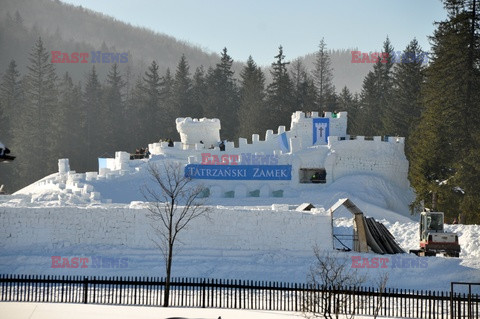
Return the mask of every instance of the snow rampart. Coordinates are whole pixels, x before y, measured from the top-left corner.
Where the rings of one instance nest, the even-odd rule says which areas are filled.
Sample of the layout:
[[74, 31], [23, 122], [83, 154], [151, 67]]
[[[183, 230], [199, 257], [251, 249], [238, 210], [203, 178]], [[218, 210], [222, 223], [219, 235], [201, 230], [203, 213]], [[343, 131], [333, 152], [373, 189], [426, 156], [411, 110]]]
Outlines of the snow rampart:
[[[225, 145], [225, 151], [235, 154], [239, 154], [243, 152], [256, 152], [264, 154], [282, 154], [281, 142], [279, 140], [280, 136], [285, 132], [289, 150], [284, 149], [283, 153], [293, 151], [312, 146], [312, 120], [320, 118], [328, 119], [330, 124], [330, 136], [347, 137], [347, 112], [340, 112], [336, 114], [329, 112], [325, 112], [321, 118], [317, 112], [306, 112], [298, 111], [292, 114], [291, 119], [290, 130], [286, 130], [286, 126], [279, 126], [276, 133], [272, 130], [267, 130], [262, 141], [259, 134], [253, 134], [251, 138], [252, 143], [248, 143], [247, 138], [239, 138], [237, 147], [235, 147], [234, 142], [227, 142]], [[181, 138], [181, 142], [176, 142], [173, 147], [169, 147], [167, 142], [151, 143], [149, 147], [150, 152], [155, 155], [167, 155], [173, 157], [185, 157], [185, 152], [197, 151], [202, 152], [219, 151], [218, 143], [222, 140], [219, 135], [219, 131], [221, 126], [219, 119], [208, 119], [176, 118], [176, 126]], [[319, 141], [314, 145], [323, 145], [327, 143]]]
[[[383, 179], [385, 186], [392, 185], [400, 188], [405, 193], [411, 194], [408, 179], [408, 162], [404, 153], [404, 137], [379, 137], [347, 136], [347, 112], [332, 113], [327, 111], [321, 116], [316, 112], [303, 112], [299, 111], [292, 114], [289, 132], [281, 125], [275, 135], [271, 129], [265, 133], [265, 140], [260, 140], [259, 134], [252, 134], [252, 143], [247, 143], [247, 139], [241, 137], [237, 147], [231, 142], [227, 142], [223, 151], [218, 147], [220, 124], [218, 119], [202, 119], [178, 118], [176, 122], [182, 141], [171, 144], [165, 142], [149, 144], [151, 158], [131, 159], [129, 153], [121, 151], [115, 153], [115, 158], [99, 158], [99, 171], [81, 174], [71, 171], [67, 159], [59, 159], [59, 173], [43, 179], [16, 193], [36, 195], [31, 201], [53, 201], [58, 199], [60, 204], [65, 202], [83, 204], [116, 201], [109, 189], [115, 189], [123, 193], [136, 193], [146, 177], [146, 170], [150, 164], [160, 164], [168, 159], [190, 167], [193, 178], [207, 187], [210, 198], [283, 197], [293, 198], [305, 191], [322, 191], [344, 177], [361, 175], [374, 176]], [[246, 165], [251, 167], [256, 164], [264, 166], [260, 168], [250, 168], [252, 173], [247, 176], [245, 168], [238, 168], [234, 165]], [[314, 184], [310, 178], [317, 173], [323, 176], [320, 182]], [[143, 200], [142, 196], [128, 196], [128, 201], [122, 199], [122, 204], [133, 200]], [[240, 174], [231, 175], [231, 169], [244, 174], [239, 178]], [[213, 166], [204, 168], [201, 164]]]
[[391, 137], [386, 141], [382, 141], [380, 136], [373, 137], [373, 140], [367, 140], [362, 136], [358, 136], [354, 139], [350, 140], [341, 140], [335, 137], [329, 137], [329, 146], [332, 151], [330, 155], [325, 162], [325, 167], [330, 168], [331, 180], [334, 181], [345, 176], [359, 174], [372, 174], [381, 177], [390, 182], [402, 188], [409, 189], [409, 183], [407, 179], [409, 163], [404, 153], [404, 138]]
[[[151, 238], [155, 238], [151, 224], [152, 220], [147, 217], [148, 212], [147, 208], [114, 207], [103, 206], [86, 208], [76, 207], [29, 208], [3, 207], [0, 212], [0, 244], [3, 249], [14, 250], [31, 249], [36, 246], [48, 250], [54, 255], [56, 249], [63, 249], [67, 247], [92, 247], [102, 245], [146, 249], [155, 248]], [[201, 217], [192, 221], [187, 230], [180, 234], [178, 240], [189, 249], [230, 251], [231, 250], [258, 251], [292, 251], [309, 257], [312, 253], [312, 247], [316, 245], [323, 249], [333, 248], [330, 216], [323, 211], [316, 213], [291, 211], [281, 207], [268, 208], [263, 210], [255, 209], [212, 207], [207, 217]]]

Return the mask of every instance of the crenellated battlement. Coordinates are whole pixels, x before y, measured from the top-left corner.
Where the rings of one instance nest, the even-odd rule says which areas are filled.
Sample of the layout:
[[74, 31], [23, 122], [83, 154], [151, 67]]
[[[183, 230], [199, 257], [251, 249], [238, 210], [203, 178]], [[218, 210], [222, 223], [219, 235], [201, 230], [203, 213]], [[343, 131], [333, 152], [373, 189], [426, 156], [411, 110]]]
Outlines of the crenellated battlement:
[[329, 136], [328, 139], [329, 143], [327, 144], [331, 145], [336, 142], [355, 141], [377, 142], [396, 143], [403, 144], [405, 143], [405, 139], [404, 137], [392, 136], [362, 136], [348, 135], [345, 137], [333, 136]]
[[[288, 132], [285, 126], [279, 126], [276, 133], [271, 129], [266, 131], [262, 141], [259, 134], [252, 134], [251, 143], [245, 138], [239, 138], [237, 145], [230, 141], [224, 141], [224, 151], [237, 153], [246, 152], [261, 152], [275, 154], [282, 154], [295, 152], [312, 146], [329, 145], [335, 141], [343, 142], [348, 140], [399, 143], [404, 143], [404, 137], [385, 137], [377, 136], [371, 137], [347, 135], [347, 112], [324, 112], [323, 116], [319, 116], [319, 112], [308, 112], [296, 111], [291, 118], [291, 128]], [[178, 118], [176, 121], [177, 129], [181, 137], [181, 142], [174, 142], [172, 147], [166, 142], [162, 142], [149, 144], [150, 152], [155, 155], [179, 155], [183, 152], [195, 154], [199, 152], [219, 152], [221, 140], [219, 133], [221, 126], [219, 119], [206, 119]], [[315, 140], [314, 131], [315, 125], [325, 132], [320, 132]]]

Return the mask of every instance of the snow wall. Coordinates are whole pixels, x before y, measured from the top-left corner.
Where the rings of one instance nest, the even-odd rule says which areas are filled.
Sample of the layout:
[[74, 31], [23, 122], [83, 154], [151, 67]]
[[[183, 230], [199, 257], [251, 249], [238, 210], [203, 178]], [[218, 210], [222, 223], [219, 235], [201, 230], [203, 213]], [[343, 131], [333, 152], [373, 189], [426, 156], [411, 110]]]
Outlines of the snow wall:
[[[77, 254], [91, 253], [93, 247], [100, 245], [145, 249], [156, 248], [152, 242], [153, 232], [150, 224], [152, 220], [147, 217], [148, 210], [134, 203], [124, 207], [93, 207], [89, 208], [73, 207], [23, 208], [8, 207], [0, 209], [0, 248], [8, 250], [31, 250], [40, 249], [55, 255], [57, 250], [62, 250], [68, 247]], [[257, 251], [289, 251], [306, 256], [311, 256], [313, 246], [317, 245], [322, 249], [332, 249], [332, 241], [330, 216], [323, 211], [312, 212], [300, 212], [274, 206], [263, 210], [255, 209], [212, 207], [207, 217], [200, 217], [190, 223], [188, 229], [179, 235], [179, 244], [189, 249], [229, 251], [234, 250]]]

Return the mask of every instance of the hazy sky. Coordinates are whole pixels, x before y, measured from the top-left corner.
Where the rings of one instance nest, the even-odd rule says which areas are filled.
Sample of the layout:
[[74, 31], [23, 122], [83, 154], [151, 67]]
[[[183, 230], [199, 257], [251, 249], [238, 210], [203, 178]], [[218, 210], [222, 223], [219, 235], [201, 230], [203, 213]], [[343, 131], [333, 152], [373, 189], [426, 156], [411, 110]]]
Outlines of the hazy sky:
[[415, 36], [423, 49], [429, 51], [430, 47], [427, 36], [432, 35], [435, 28], [433, 22], [445, 19], [446, 15], [440, 0], [296, 0], [125, 0], [62, 0], [65, 2], [83, 6], [137, 26], [142, 26], [201, 47], [210, 52], [220, 52], [225, 46], [234, 60], [245, 61], [250, 54], [259, 65], [271, 65], [281, 44], [288, 60], [316, 51], [321, 38], [324, 37], [328, 48], [337, 49], [358, 48], [361, 52], [380, 51], [387, 34], [396, 50], [403, 50]]

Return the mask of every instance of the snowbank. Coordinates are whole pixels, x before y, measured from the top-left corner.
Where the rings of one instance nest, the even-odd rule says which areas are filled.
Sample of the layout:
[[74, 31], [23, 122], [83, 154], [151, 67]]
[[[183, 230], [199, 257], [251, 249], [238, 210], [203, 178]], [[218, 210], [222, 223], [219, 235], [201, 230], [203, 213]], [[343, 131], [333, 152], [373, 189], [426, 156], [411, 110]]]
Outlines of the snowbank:
[[[250, 310], [226, 309], [175, 308], [127, 306], [95, 305], [71, 304], [47, 303], [21, 303], [10, 302], [6, 303], [0, 303], [0, 311], [5, 318], [14, 319], [46, 319], [59, 318], [82, 319], [86, 318], [93, 319], [121, 319], [125, 318], [148, 319], [154, 318], [158, 319], [189, 318], [207, 318], [242, 319], [246, 318], [253, 319], [272, 319], [303, 318], [302, 313], [274, 311]], [[369, 317], [355, 316], [359, 319], [364, 319]], [[346, 317], [340, 316], [341, 319]]]

